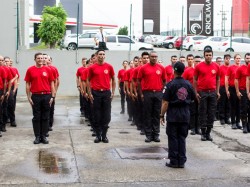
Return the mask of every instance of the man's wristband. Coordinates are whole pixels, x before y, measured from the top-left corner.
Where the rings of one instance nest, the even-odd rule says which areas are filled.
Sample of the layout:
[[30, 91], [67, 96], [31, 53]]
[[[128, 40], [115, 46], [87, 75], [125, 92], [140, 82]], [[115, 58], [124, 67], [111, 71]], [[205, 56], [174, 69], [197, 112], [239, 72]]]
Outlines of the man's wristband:
[[77, 86], [77, 88], [80, 88], [80, 86]]
[[164, 115], [160, 115], [160, 118], [164, 118]]

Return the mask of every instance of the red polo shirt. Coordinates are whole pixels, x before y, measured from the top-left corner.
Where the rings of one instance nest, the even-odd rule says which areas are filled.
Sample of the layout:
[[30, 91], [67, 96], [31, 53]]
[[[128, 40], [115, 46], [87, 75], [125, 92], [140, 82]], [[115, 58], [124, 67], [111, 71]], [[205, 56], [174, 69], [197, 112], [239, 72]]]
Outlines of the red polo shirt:
[[231, 65], [228, 69], [226, 75], [227, 77], [228, 75], [228, 82], [229, 86], [234, 87], [235, 87], [234, 80], [235, 80], [235, 76], [237, 69], [241, 66], [238, 66], [234, 64], [235, 65]]
[[163, 87], [163, 81], [167, 80], [166, 79], [165, 74], [165, 70], [163, 66], [159, 64], [156, 64], [152, 65], [149, 63], [147, 63], [140, 68], [138, 75], [138, 79], [141, 80], [141, 87], [142, 91], [146, 91], [146, 90], [150, 91], [154, 90], [157, 91], [161, 91]]
[[211, 62], [210, 64], [204, 63], [206, 62], [201, 62], [195, 66], [194, 76], [197, 76], [198, 79], [197, 84], [197, 91], [208, 90], [215, 90], [216, 88], [216, 77], [219, 76], [220, 73], [218, 64], [214, 63], [216, 62]]
[[118, 71], [118, 75], [117, 78], [118, 78], [120, 82], [124, 82], [124, 75], [126, 70], [125, 69], [121, 69]]
[[183, 72], [182, 77], [186, 80], [187, 80], [193, 85], [194, 70], [194, 68], [192, 67], [187, 67], [186, 69], [185, 67], [184, 74]]
[[91, 88], [94, 90], [110, 90], [111, 86], [110, 83], [110, 79], [115, 75], [113, 67], [109, 64], [105, 62], [102, 64], [100, 64], [96, 63], [89, 67], [89, 74], [88, 76], [91, 84]]
[[222, 65], [220, 67], [220, 87], [224, 87], [225, 85], [225, 77], [229, 67], [230, 66]]
[[39, 68], [35, 66], [30, 66], [26, 72], [25, 79], [23, 79], [27, 82], [31, 83], [30, 90], [32, 93], [43, 92], [51, 92], [51, 82], [55, 80], [55, 79], [50, 68], [46, 66], [43, 66]]
[[169, 65], [165, 67], [166, 77], [166, 82], [169, 82], [173, 80], [174, 78], [174, 71], [172, 65]]
[[238, 82], [239, 90], [246, 90], [246, 83], [247, 71], [247, 67], [246, 65], [242, 65], [236, 70], [235, 79], [238, 79]]

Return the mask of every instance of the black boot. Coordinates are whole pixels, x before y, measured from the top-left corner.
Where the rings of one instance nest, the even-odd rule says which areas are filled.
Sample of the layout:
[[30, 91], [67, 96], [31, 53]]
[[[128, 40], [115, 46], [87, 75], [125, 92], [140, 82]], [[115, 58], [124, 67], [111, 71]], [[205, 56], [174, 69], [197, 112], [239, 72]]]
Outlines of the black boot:
[[36, 144], [40, 144], [41, 141], [40, 136], [36, 136], [36, 137], [33, 143]]
[[243, 133], [248, 133], [247, 124], [245, 123], [243, 123]]
[[1, 130], [0, 132], [0, 137], [2, 137]]
[[94, 143], [97, 143], [101, 142], [101, 133], [100, 132], [96, 132], [96, 137], [94, 141]]
[[105, 129], [104, 131], [103, 129], [102, 136], [102, 142], [105, 143], [109, 143], [109, 141], [107, 137], [107, 129]]
[[207, 140], [206, 135], [206, 128], [201, 128], [201, 141], [206, 141]]
[[247, 129], [250, 134], [250, 123], [247, 123]]
[[232, 125], [232, 129], [237, 129], [236, 123], [233, 123]]
[[8, 131], [6, 129], [6, 124], [3, 124], [2, 127], [1, 131], [4, 132]]
[[47, 136], [42, 136], [41, 138], [41, 142], [44, 144], [48, 144], [49, 142], [46, 137]]
[[211, 127], [207, 127], [206, 134], [206, 140], [211, 141], [213, 141], [213, 139], [210, 134], [211, 132], [212, 127], [211, 129]]
[[236, 122], [236, 125], [237, 129], [242, 129], [242, 127], [239, 122]]

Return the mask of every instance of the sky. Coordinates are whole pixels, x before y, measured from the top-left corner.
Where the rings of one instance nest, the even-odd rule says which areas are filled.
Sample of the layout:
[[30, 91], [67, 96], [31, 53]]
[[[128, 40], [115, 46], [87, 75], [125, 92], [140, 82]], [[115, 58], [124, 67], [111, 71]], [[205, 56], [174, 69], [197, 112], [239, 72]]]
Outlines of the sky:
[[[115, 24], [121, 27], [130, 25], [130, 9], [132, 3], [132, 32], [135, 35], [140, 35], [142, 31], [142, 0], [83, 0], [83, 22], [110, 24]], [[165, 31], [169, 29], [181, 29], [182, 11], [182, 6], [184, 6], [184, 20], [186, 20], [186, 13], [187, 15], [186, 6], [186, 0], [161, 0], [161, 31]], [[231, 13], [230, 11], [232, 3], [232, 0], [214, 0], [214, 28], [220, 31], [221, 27], [221, 15], [219, 15], [223, 4], [223, 7], [226, 12], [226, 17], [228, 17], [226, 24], [226, 29], [230, 30], [230, 21]]]

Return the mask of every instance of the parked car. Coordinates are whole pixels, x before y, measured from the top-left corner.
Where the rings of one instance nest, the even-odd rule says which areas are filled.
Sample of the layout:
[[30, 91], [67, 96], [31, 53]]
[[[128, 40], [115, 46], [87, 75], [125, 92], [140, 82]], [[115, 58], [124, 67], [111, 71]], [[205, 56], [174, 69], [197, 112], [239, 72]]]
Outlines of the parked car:
[[174, 47], [178, 50], [180, 50], [182, 43], [182, 42], [185, 38], [185, 36], [181, 37], [178, 37], [176, 41], [174, 43]]
[[231, 40], [228, 36], [227, 40], [224, 41], [220, 43], [219, 50], [217, 51], [227, 52], [231, 52], [229, 51], [236, 52], [249, 52], [250, 50], [250, 38], [244, 37], [232, 37], [232, 44], [230, 47], [230, 42]]
[[204, 50], [208, 48], [213, 50], [214, 51], [219, 51], [219, 47], [221, 46], [221, 42], [223, 42], [227, 40], [227, 37], [215, 36], [211, 36], [206, 39], [197, 41], [194, 43], [193, 50], [197, 51]]
[[199, 40], [203, 40], [207, 38], [207, 36], [198, 35], [196, 36], [187, 36], [183, 41], [182, 49], [184, 49], [188, 51], [193, 51], [193, 46], [195, 41]]
[[[98, 32], [86, 32], [86, 33], [78, 35], [78, 45], [79, 49], [81, 47], [92, 48], [96, 46], [95, 41], [94, 43], [94, 38], [97, 33]], [[67, 49], [70, 50], [76, 50], [77, 48], [77, 34], [69, 34], [71, 35], [66, 35], [63, 41], [63, 45], [62, 47]]]
[[[131, 49], [132, 51], [145, 50], [153, 50], [153, 46], [150, 44], [139, 42], [137, 42], [132, 39], [130, 39], [130, 37], [122, 35], [108, 35], [107, 37], [107, 41], [106, 45], [109, 50], [129, 50], [130, 42], [131, 44]], [[99, 47], [97, 46], [93, 49], [97, 49]]]
[[169, 37], [163, 41], [163, 42], [162, 46], [166, 48], [170, 49], [174, 48], [174, 43], [178, 37], [179, 36], [172, 36], [170, 37]]
[[140, 42], [144, 42], [145, 36], [146, 35], [143, 35], [139, 37], [138, 41]]

